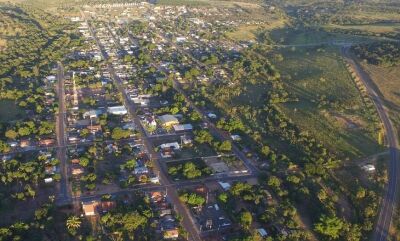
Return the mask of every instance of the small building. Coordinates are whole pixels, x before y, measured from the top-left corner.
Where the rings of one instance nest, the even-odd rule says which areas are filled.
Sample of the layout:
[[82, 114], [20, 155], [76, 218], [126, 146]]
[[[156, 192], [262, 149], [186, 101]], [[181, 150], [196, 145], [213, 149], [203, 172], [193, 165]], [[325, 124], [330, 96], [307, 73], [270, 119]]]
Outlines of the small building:
[[96, 215], [97, 211], [97, 207], [99, 206], [99, 202], [95, 200], [95, 201], [82, 202], [82, 208], [85, 215], [86, 216], [92, 216]]
[[193, 140], [185, 135], [183, 136], [181, 136], [181, 144], [186, 145], [191, 145], [193, 141], [191, 141]]
[[116, 202], [114, 201], [102, 201], [101, 204], [101, 210], [103, 213], [108, 212], [116, 207]]
[[157, 123], [153, 116], [146, 116], [144, 117], [143, 118], [143, 122], [147, 125], [151, 127], [156, 127], [157, 125]]
[[193, 126], [190, 124], [179, 124], [177, 125], [173, 125], [173, 127], [176, 132], [181, 131], [189, 131], [193, 130]]
[[49, 76], [48, 77], [47, 75], [46, 80], [50, 82], [54, 82], [56, 80], [56, 76], [52, 75]]
[[268, 236], [268, 235], [267, 231], [263, 228], [259, 228], [258, 230], [257, 228], [257, 231], [262, 238], [264, 238]]
[[73, 164], [79, 164], [80, 162], [80, 160], [78, 159], [72, 159], [71, 162]]
[[134, 174], [136, 175], [143, 174], [147, 174], [149, 172], [148, 168], [144, 166], [139, 166], [141, 167], [135, 167], [134, 170]]
[[218, 182], [223, 189], [224, 191], [228, 191], [231, 187], [231, 185], [229, 183], [220, 181]]
[[217, 115], [213, 113], [208, 113], [207, 116], [211, 119], [216, 119], [217, 117]]
[[368, 165], [364, 165], [362, 168], [364, 171], [369, 172], [374, 172], [376, 170], [375, 166], [371, 164], [366, 164]]
[[52, 174], [53, 174], [57, 171], [57, 167], [55, 166], [50, 165], [46, 165], [45, 168], [45, 173], [49, 175]]
[[96, 118], [100, 115], [103, 114], [103, 111], [98, 109], [99, 110], [90, 110], [84, 113], [83, 114], [83, 118]]
[[159, 117], [159, 121], [160, 120], [162, 126], [168, 128], [173, 126], [174, 125], [178, 125], [179, 123], [178, 119], [175, 116], [167, 114], [168, 115], [163, 115]]
[[49, 177], [50, 178], [45, 178], [44, 181], [46, 184], [51, 183], [53, 182], [53, 178]]
[[10, 141], [6, 143], [11, 147], [14, 148], [18, 146], [18, 142], [14, 141]]
[[238, 135], [231, 135], [231, 139], [234, 141], [240, 141], [241, 139], [242, 138]]
[[155, 176], [157, 177], [152, 177], [148, 180], [152, 183], [155, 184], [159, 184], [160, 183], [159, 178], [160, 177]]
[[126, 115], [127, 113], [127, 108], [126, 110], [125, 106], [112, 106], [114, 107], [109, 107], [108, 106], [107, 111], [109, 114], [118, 115]]
[[97, 132], [102, 130], [102, 129], [101, 125], [91, 125], [87, 127], [88, 130], [92, 132]]
[[163, 200], [165, 196], [162, 192], [158, 191], [153, 191], [155, 192], [150, 192], [149, 197], [150, 195], [151, 200], [156, 203], [159, 202], [163, 201]]
[[177, 228], [175, 228], [173, 229], [164, 231], [163, 234], [163, 238], [166, 239], [177, 239], [179, 236], [179, 232]]
[[72, 170], [71, 171], [72, 175], [79, 175], [84, 173], [84, 171], [82, 167], [72, 167]]
[[176, 42], [181, 43], [186, 41], [186, 37], [180, 36], [178, 37], [176, 37]]
[[55, 140], [53, 139], [43, 139], [39, 141], [39, 144], [42, 146], [49, 146], [54, 144], [55, 142]]
[[24, 139], [25, 140], [21, 140], [20, 143], [20, 147], [22, 148], [29, 147], [31, 143], [30, 140]]
[[178, 142], [174, 142], [170, 143], [165, 143], [160, 145], [160, 148], [163, 149], [168, 149], [170, 148], [175, 150], [179, 150], [180, 148], [180, 146]]

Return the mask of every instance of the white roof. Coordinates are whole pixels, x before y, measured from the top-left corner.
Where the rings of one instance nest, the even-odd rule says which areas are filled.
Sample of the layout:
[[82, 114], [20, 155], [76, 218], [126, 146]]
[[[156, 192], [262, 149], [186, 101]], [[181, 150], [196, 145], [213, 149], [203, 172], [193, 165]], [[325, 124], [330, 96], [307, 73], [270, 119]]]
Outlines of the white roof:
[[210, 118], [216, 118], [217, 117], [216, 114], [212, 113], [209, 113], [206, 115]]
[[218, 182], [225, 191], [229, 190], [231, 187], [232, 186], [228, 183], [224, 182], [219, 181], [221, 182]]
[[268, 233], [267, 232], [264, 228], [261, 228], [257, 229], [258, 233], [262, 236], [260, 237], [264, 237], [268, 236]]
[[126, 114], [127, 112], [127, 108], [126, 110], [125, 106], [115, 106], [111, 107], [108, 107], [107, 110], [109, 113], [116, 114]]
[[364, 165], [362, 168], [366, 171], [375, 171], [375, 166], [371, 164], [366, 164], [368, 165]]
[[240, 135], [238, 135], [234, 134], [236, 135], [231, 135], [232, 140], [240, 140], [241, 139]]
[[193, 128], [194, 127], [190, 124], [180, 124], [178, 125], [174, 125], [173, 127], [175, 131], [179, 131], [192, 130]]
[[174, 142], [170, 143], [165, 143], [159, 146], [163, 149], [165, 148], [169, 148], [173, 147], [175, 149], [180, 149], [180, 146], [178, 142]]
[[51, 183], [53, 180], [53, 178], [49, 177], [51, 178], [46, 178], [44, 179], [45, 183]]
[[178, 120], [175, 116], [171, 115], [167, 115], [169, 114], [165, 115], [159, 116], [160, 121], [164, 123], [173, 122], [178, 122]]

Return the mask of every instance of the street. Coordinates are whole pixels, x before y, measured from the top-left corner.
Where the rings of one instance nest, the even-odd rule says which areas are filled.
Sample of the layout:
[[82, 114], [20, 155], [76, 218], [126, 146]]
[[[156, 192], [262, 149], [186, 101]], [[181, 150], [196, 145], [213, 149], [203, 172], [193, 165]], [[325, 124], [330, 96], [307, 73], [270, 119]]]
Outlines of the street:
[[59, 101], [59, 110], [56, 118], [57, 126], [56, 124], [57, 142], [58, 145], [57, 150], [57, 157], [60, 162], [61, 177], [60, 184], [60, 190], [59, 195], [57, 201], [62, 202], [69, 201], [71, 197], [69, 184], [68, 177], [67, 151], [66, 144], [65, 128], [66, 124], [65, 122], [66, 116], [65, 98], [64, 81], [64, 69], [61, 63], [59, 61], [57, 69], [57, 78], [58, 82], [57, 86], [57, 90]]

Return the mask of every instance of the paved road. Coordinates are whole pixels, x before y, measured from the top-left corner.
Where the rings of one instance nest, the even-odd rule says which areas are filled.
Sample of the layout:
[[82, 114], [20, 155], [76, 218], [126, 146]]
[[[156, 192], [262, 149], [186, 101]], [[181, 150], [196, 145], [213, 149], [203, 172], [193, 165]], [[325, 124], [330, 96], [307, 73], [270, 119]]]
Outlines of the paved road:
[[343, 47], [342, 51], [349, 64], [351, 65], [365, 86], [376, 108], [385, 129], [387, 141], [389, 146], [390, 157], [391, 157], [389, 165], [389, 184], [388, 182], [386, 193], [382, 200], [378, 218], [373, 235], [373, 241], [384, 241], [390, 239], [389, 230], [395, 213], [396, 207], [398, 183], [400, 170], [400, 166], [398, 162], [398, 149], [399, 145], [397, 132], [389, 118], [388, 111], [379, 95], [371, 85], [372, 81], [367, 73], [362, 68], [352, 57], [349, 53], [349, 47]]
[[66, 140], [65, 131], [66, 109], [65, 104], [64, 75], [64, 69], [61, 63], [59, 61], [57, 71], [57, 78], [58, 80], [57, 89], [59, 101], [58, 100], [59, 106], [59, 111], [57, 117], [57, 131], [56, 129], [58, 146], [57, 149], [57, 157], [60, 161], [60, 169], [61, 173], [60, 188], [59, 192], [58, 201], [63, 202], [71, 198], [69, 185], [68, 178], [68, 170]]

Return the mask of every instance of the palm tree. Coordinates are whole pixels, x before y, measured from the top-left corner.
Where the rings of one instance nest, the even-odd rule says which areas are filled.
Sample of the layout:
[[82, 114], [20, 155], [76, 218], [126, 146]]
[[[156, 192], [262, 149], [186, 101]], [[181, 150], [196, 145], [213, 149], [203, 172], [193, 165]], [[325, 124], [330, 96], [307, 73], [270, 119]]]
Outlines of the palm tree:
[[71, 216], [67, 219], [66, 224], [66, 226], [69, 232], [74, 235], [75, 234], [77, 229], [81, 226], [81, 221], [79, 217], [75, 216]]

